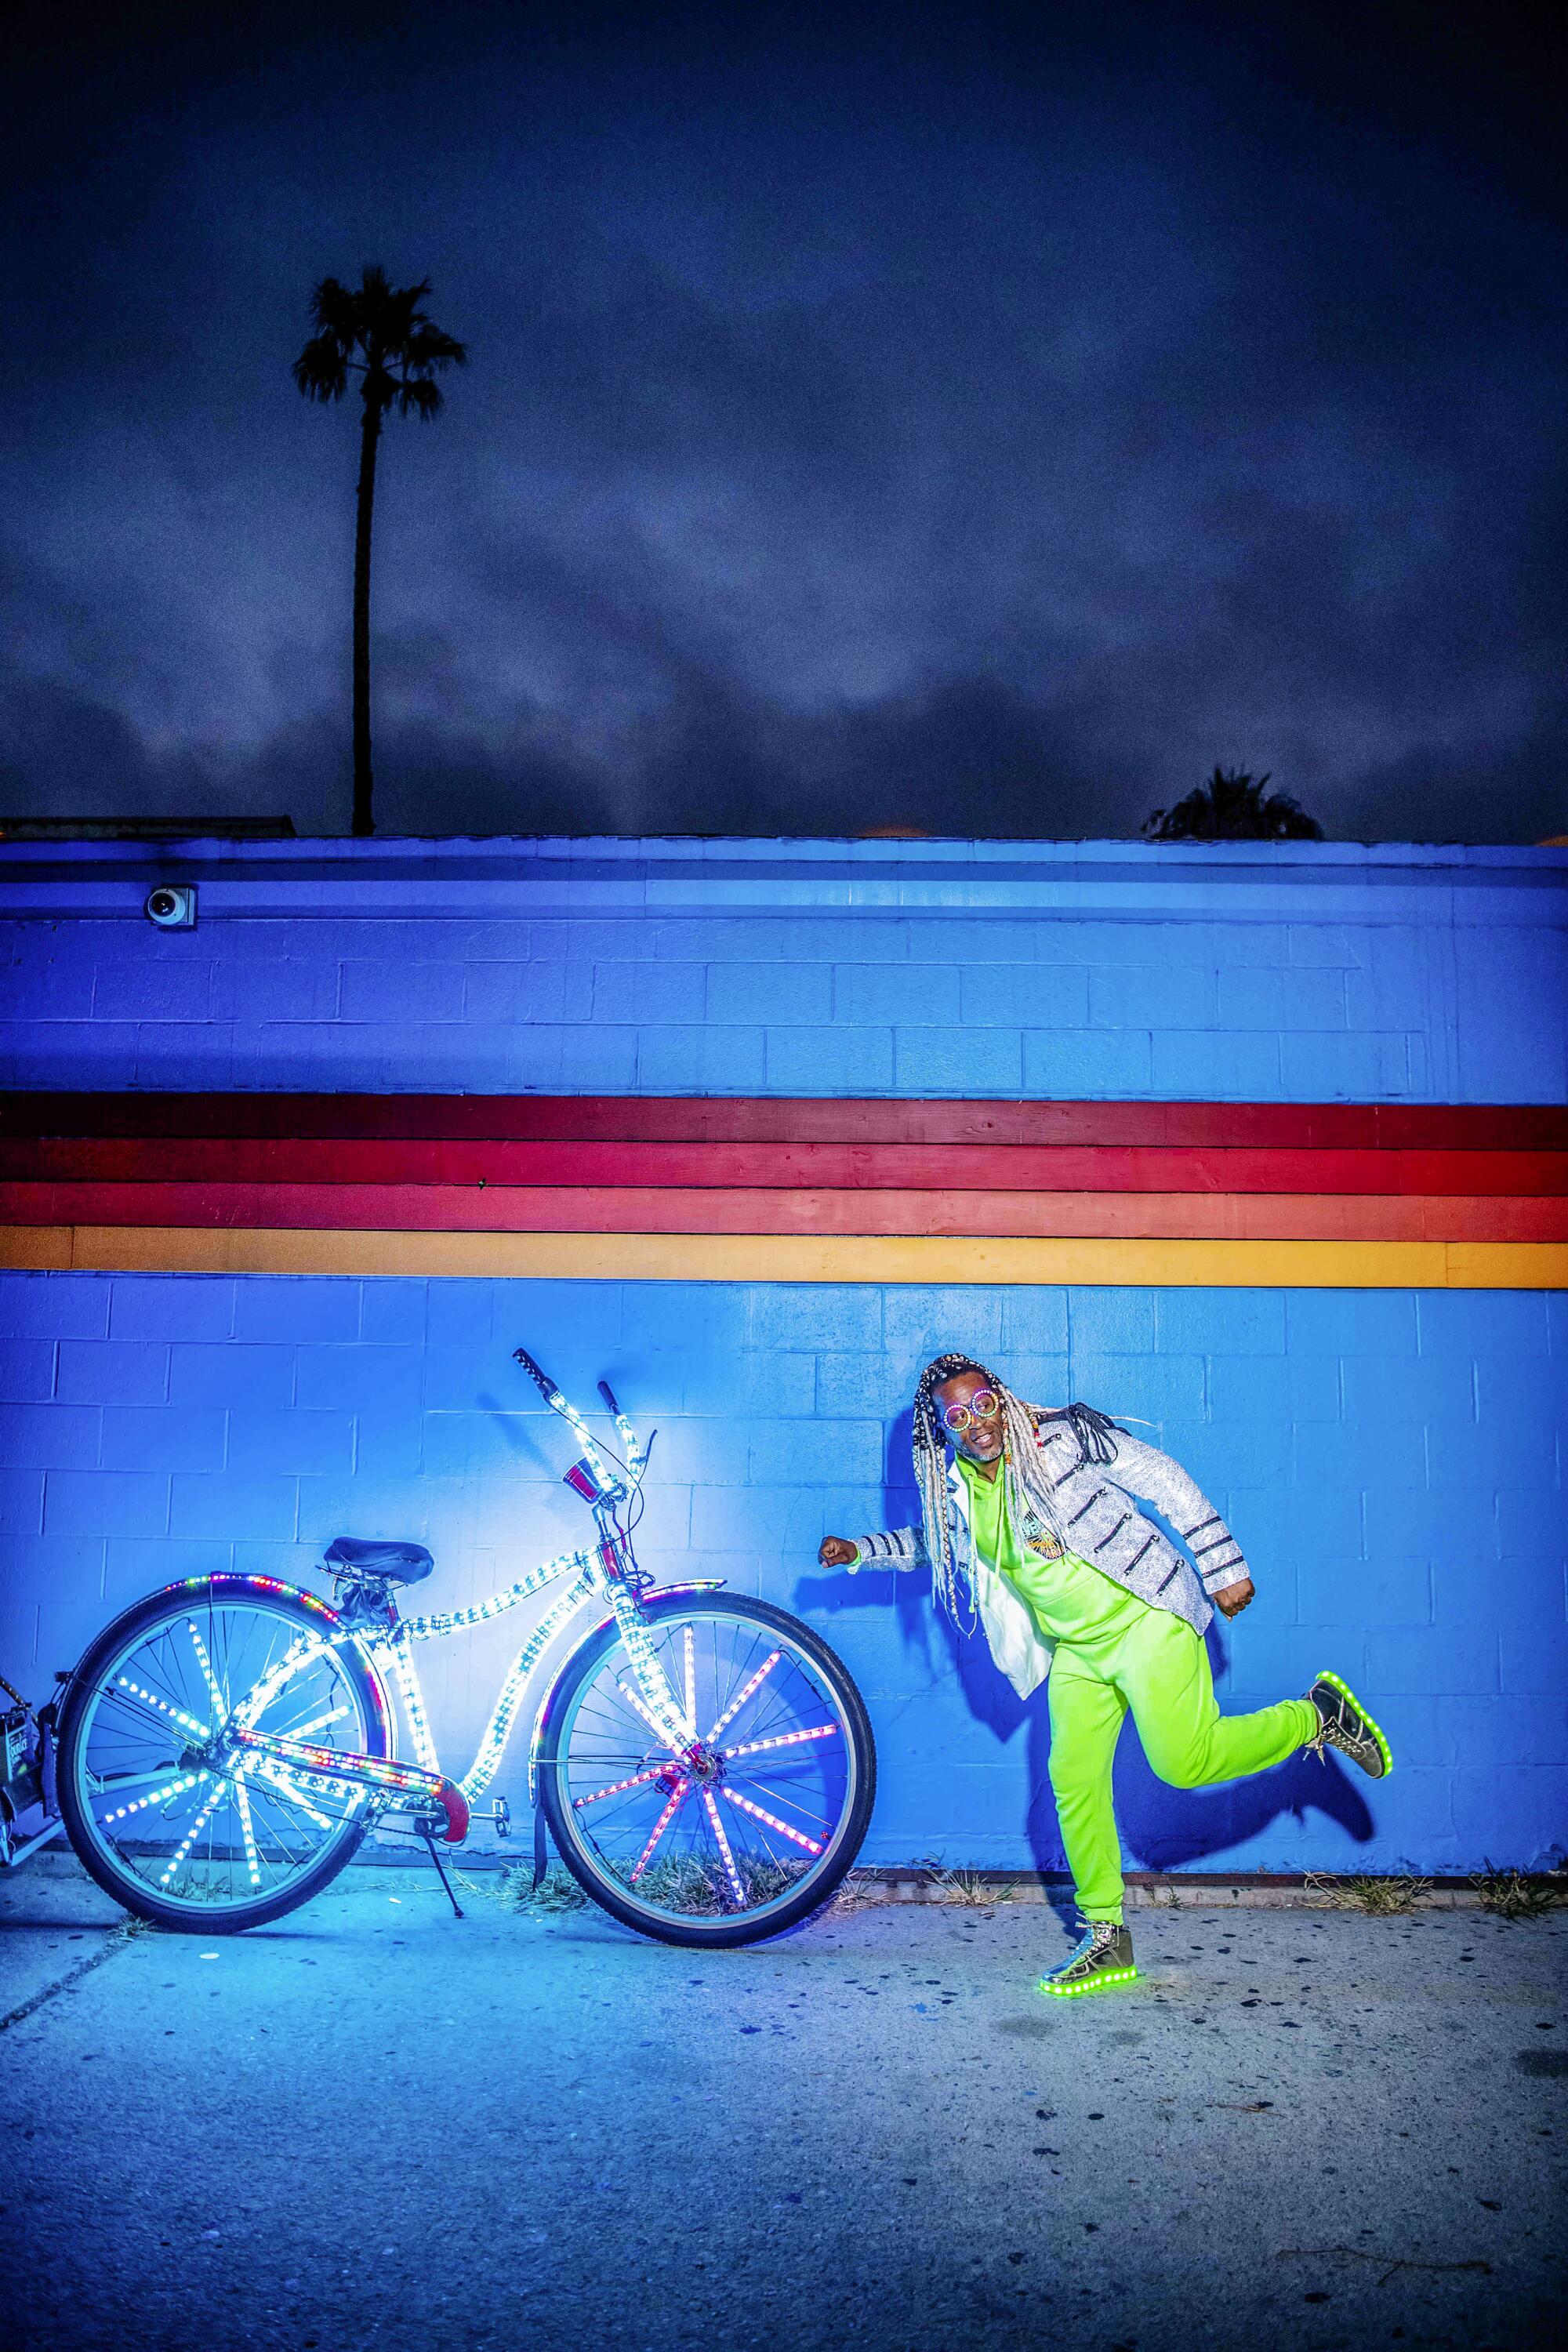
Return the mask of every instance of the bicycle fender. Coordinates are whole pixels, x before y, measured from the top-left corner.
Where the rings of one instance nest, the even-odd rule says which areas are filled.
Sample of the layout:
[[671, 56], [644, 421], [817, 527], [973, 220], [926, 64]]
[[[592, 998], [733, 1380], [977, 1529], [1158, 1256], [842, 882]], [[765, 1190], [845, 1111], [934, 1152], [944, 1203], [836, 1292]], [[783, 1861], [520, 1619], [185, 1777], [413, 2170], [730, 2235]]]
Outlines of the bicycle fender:
[[[298, 1601], [333, 1630], [332, 1640], [351, 1643], [360, 1657], [379, 1706], [383, 1725], [389, 1732], [393, 1721], [386, 1686], [368, 1642], [347, 1624], [339, 1612], [314, 1592], [280, 1579], [237, 1571], [220, 1571], [210, 1575], [175, 1580], [145, 1597], [152, 1599], [162, 1593], [206, 1591], [218, 1586], [279, 1595]], [[78, 1662], [61, 1680], [73, 1679], [81, 1662]]]
[[[552, 1702], [564, 1674], [585, 1643], [614, 1621], [615, 1612], [611, 1609], [585, 1629], [560, 1662], [544, 1692], [537, 1711], [530, 1743], [528, 1767], [528, 1794], [530, 1803], [538, 1807], [538, 1760], [542, 1740]], [[728, 1580], [722, 1578], [687, 1580], [666, 1586], [651, 1588], [642, 1598], [648, 1601], [685, 1593], [720, 1589]]]

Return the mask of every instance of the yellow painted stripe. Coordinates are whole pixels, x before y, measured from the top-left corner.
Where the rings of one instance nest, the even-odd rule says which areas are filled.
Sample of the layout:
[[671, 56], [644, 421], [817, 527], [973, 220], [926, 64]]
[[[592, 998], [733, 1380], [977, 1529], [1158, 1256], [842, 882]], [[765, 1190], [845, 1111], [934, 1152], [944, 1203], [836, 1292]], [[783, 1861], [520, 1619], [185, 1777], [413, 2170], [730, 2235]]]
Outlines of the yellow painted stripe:
[[1568, 1244], [1224, 1239], [968, 1238], [942, 1237], [338, 1231], [80, 1226], [0, 1229], [0, 1265], [31, 1269], [752, 1282], [1083, 1285], [1160, 1286], [1568, 1288]]

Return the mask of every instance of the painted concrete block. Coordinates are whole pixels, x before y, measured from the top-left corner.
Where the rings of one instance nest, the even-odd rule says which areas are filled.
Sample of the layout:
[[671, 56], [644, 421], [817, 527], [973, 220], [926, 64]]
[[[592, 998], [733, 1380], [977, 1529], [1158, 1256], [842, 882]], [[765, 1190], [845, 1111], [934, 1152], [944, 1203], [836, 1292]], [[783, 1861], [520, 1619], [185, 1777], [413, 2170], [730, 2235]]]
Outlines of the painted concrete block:
[[59, 1344], [56, 1393], [63, 1402], [85, 1403], [162, 1404], [168, 1397], [170, 1347], [160, 1342], [64, 1339]]
[[832, 967], [816, 967], [796, 961], [782, 971], [777, 961], [715, 962], [707, 968], [706, 1018], [717, 1024], [767, 1024], [784, 1022], [803, 1025], [829, 1024], [834, 1019]]
[[1439, 1626], [1404, 1625], [1396, 1629], [1371, 1628], [1365, 1637], [1367, 1687], [1363, 1695], [1375, 1712], [1375, 1693], [1382, 1691], [1425, 1696], [1473, 1696], [1500, 1688], [1497, 1637], [1484, 1638], [1472, 1632]]
[[47, 1473], [43, 1528], [48, 1535], [89, 1536], [159, 1535], [169, 1527], [170, 1479], [166, 1475], [148, 1472], [63, 1469]]
[[1073, 1289], [1067, 1293], [1069, 1353], [1076, 1363], [1079, 1355], [1132, 1355], [1153, 1352], [1157, 1293], [1128, 1287]]
[[408, 1347], [378, 1347], [359, 1341], [325, 1348], [306, 1346], [298, 1350], [298, 1379], [292, 1402], [304, 1409], [334, 1409], [355, 1413], [363, 1420], [383, 1414], [418, 1414], [423, 1405], [423, 1366], [420, 1349]]
[[990, 1096], [1017, 1097], [1024, 1083], [1021, 1036], [1011, 1029], [940, 1029], [898, 1028], [894, 1034], [895, 1084], [901, 1094], [915, 1096]]
[[882, 1344], [890, 1365], [898, 1368], [907, 1398], [923, 1364], [938, 1352], [964, 1352], [988, 1363], [1001, 1357], [1004, 1291], [994, 1288], [932, 1285], [887, 1286], [882, 1293]]
[[1173, 962], [1163, 964], [1110, 964], [1093, 970], [1088, 976], [1087, 1020], [1095, 1028], [1147, 1030], [1163, 1029], [1201, 1030], [1213, 1026], [1216, 1019], [1215, 975], [1205, 966]]
[[[235, 1541], [238, 1538], [288, 1540], [294, 1535], [298, 1506], [298, 1480], [287, 1475], [177, 1473], [164, 1484], [169, 1487], [168, 1521], [170, 1534], [184, 1540]], [[114, 1534], [155, 1532], [153, 1528], [115, 1526], [106, 1531]]]
[[341, 965], [339, 1018], [345, 1023], [407, 1022], [412, 1024], [461, 1021], [464, 1010], [464, 971], [460, 964], [396, 960], [384, 961], [346, 958]]
[[101, 1413], [98, 1408], [51, 1402], [10, 1404], [0, 1415], [0, 1465], [7, 1469], [91, 1469], [100, 1460]]
[[909, 962], [867, 965], [840, 961], [834, 966], [834, 1018], [839, 1024], [858, 1028], [952, 1026], [960, 1020], [963, 967], [953, 962]]
[[[956, 1002], [937, 997], [925, 1014], [964, 1030], [996, 1027], [1018, 1030], [1046, 1026], [1070, 1028], [1138, 1025], [1125, 1021], [1108, 1022], [1090, 1009], [1090, 974], [1074, 965], [1044, 966], [1034, 961], [1016, 964], [988, 963], [964, 969]], [[901, 1015], [900, 1026], [918, 1025], [921, 1014]]]
[[886, 1093], [894, 1087], [893, 1036], [890, 1027], [837, 1029], [823, 1027], [773, 1026], [767, 1029], [765, 1049], [766, 1086], [769, 1094], [828, 1096]]
[[123, 1089], [135, 1083], [137, 1032], [136, 1024], [86, 1018], [72, 1022], [0, 1021], [0, 1082], [11, 1087], [52, 1089], [67, 1084], [74, 1087]]
[[287, 1409], [279, 1411], [251, 1408], [235, 1411], [230, 1417], [228, 1465], [237, 1476], [345, 1472], [353, 1467], [353, 1423], [348, 1412]]
[[0, 1471], [0, 1536], [36, 1535], [42, 1529], [45, 1474], [39, 1470]]
[[[55, 1395], [56, 1348], [50, 1340], [38, 1339], [0, 1340], [0, 1402], [46, 1402]], [[97, 1402], [94, 1398], [66, 1396], [63, 1401], [78, 1402]]]
[[111, 1282], [108, 1276], [56, 1273], [8, 1273], [0, 1278], [0, 1338], [24, 1339], [104, 1339], [108, 1332]]
[[169, 1362], [168, 1394], [170, 1402], [184, 1407], [202, 1405], [284, 1407], [293, 1402], [294, 1352], [291, 1347], [232, 1340], [184, 1344], [176, 1340], [166, 1351]]
[[1162, 1351], [1208, 1353], [1218, 1351], [1252, 1358], [1284, 1354], [1286, 1347], [1285, 1295], [1279, 1291], [1253, 1290], [1217, 1294], [1211, 1291], [1168, 1288], [1155, 1294], [1158, 1345]]
[[1513, 1358], [1546, 1356], [1550, 1349], [1552, 1307], [1568, 1294], [1426, 1290], [1417, 1294], [1419, 1344], [1422, 1354]]
[[561, 962], [513, 961], [467, 963], [463, 976], [463, 1013], [470, 1027], [493, 1024], [504, 1028], [530, 1023], [563, 1023], [570, 1017], [566, 966]]
[[1317, 1620], [1362, 1629], [1429, 1625], [1434, 1616], [1430, 1565], [1426, 1557], [1382, 1553], [1370, 1559], [1352, 1555], [1347, 1558], [1315, 1549], [1310, 1565], [1310, 1608]]
[[648, 1026], [640, 1031], [637, 1076], [641, 1091], [652, 1094], [755, 1094], [763, 1090], [766, 1081], [766, 1048], [763, 1030], [759, 1027], [718, 1026]]
[[1052, 1099], [1139, 1098], [1154, 1091], [1151, 1038], [1145, 1031], [1058, 1028], [1048, 1027], [1049, 1003], [1042, 1008], [1042, 1024], [1023, 1032], [1024, 1092], [1026, 1098]]
[[212, 1340], [227, 1339], [234, 1328], [236, 1283], [228, 1276], [112, 1276], [109, 1334], [117, 1340]]
[[234, 1333], [241, 1343], [332, 1342], [356, 1339], [359, 1327], [359, 1293], [357, 1284], [331, 1276], [261, 1276], [240, 1278], [236, 1291]]
[[764, 1349], [813, 1349], [820, 1346], [854, 1349], [879, 1347], [882, 1343], [882, 1295], [871, 1286], [800, 1285], [778, 1284], [754, 1287], [748, 1297], [750, 1345]]
[[223, 1410], [190, 1407], [110, 1405], [102, 1408], [101, 1463], [108, 1470], [221, 1470], [225, 1464], [228, 1416]]
[[1412, 1356], [1416, 1352], [1416, 1309], [1415, 1294], [1407, 1291], [1301, 1290], [1285, 1293], [1287, 1341], [1289, 1352], [1347, 1357], [1358, 1355]]
[[595, 963], [592, 968], [591, 1003], [594, 1020], [642, 1027], [668, 1024], [700, 1024], [704, 1018], [707, 972], [704, 964], [646, 961], [619, 961]]
[[1279, 1099], [1281, 1094], [1280, 1044], [1275, 1033], [1249, 1034], [1215, 1030], [1203, 1032], [1157, 1031], [1152, 1034], [1152, 1093], [1160, 1098], [1241, 1101]]

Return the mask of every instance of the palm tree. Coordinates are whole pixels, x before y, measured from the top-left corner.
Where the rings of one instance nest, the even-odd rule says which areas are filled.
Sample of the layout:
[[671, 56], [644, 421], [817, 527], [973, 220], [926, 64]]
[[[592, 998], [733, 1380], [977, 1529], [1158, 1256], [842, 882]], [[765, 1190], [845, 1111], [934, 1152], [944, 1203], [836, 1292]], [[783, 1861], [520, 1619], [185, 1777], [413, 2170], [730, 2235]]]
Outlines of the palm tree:
[[1222, 769], [1217, 763], [1209, 780], [1168, 810], [1157, 808], [1143, 824], [1143, 835], [1158, 842], [1183, 841], [1324, 839], [1323, 828], [1288, 794], [1265, 793], [1269, 774], [1254, 779], [1249, 772]]
[[381, 266], [365, 265], [357, 289], [326, 278], [314, 289], [310, 311], [315, 331], [292, 365], [293, 380], [306, 399], [325, 404], [342, 399], [352, 377], [358, 376], [363, 406], [357, 497], [353, 629], [353, 835], [374, 833], [369, 691], [369, 583], [376, 456], [384, 418], [389, 410], [431, 422], [445, 404], [434, 375], [449, 365], [466, 363], [467, 347], [434, 325], [421, 306], [431, 289], [427, 279], [409, 288], [392, 288]]

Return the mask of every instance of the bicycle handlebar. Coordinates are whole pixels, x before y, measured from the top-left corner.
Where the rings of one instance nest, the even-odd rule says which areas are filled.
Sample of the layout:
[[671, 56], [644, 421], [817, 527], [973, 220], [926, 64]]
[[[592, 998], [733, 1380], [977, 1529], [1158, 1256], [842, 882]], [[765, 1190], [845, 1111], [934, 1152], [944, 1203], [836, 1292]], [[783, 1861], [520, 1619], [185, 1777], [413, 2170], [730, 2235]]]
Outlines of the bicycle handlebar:
[[604, 1380], [600, 1380], [597, 1384], [599, 1393], [606, 1409], [613, 1417], [619, 1417], [620, 1409], [616, 1395], [609, 1383]]
[[513, 1351], [514, 1360], [519, 1362], [533, 1381], [547, 1402], [560, 1392], [556, 1385], [525, 1348], [518, 1347]]

